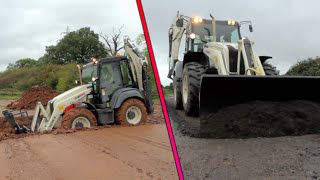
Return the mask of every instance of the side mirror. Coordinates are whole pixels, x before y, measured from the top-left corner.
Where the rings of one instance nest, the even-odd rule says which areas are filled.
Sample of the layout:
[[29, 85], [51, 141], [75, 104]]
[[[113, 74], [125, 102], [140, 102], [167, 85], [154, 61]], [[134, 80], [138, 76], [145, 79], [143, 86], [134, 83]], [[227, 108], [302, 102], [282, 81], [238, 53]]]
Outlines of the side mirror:
[[183, 19], [178, 19], [176, 22], [177, 27], [183, 27], [184, 23]]
[[253, 32], [253, 27], [250, 23], [249, 27], [249, 31], [252, 32]]

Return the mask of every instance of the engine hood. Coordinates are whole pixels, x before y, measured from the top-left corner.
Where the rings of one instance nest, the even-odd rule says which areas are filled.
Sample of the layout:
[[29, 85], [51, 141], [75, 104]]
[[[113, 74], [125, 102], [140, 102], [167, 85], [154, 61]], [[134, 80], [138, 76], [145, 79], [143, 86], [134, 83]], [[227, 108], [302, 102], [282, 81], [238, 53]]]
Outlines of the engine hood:
[[236, 49], [238, 49], [238, 43], [234, 43], [222, 42], [209, 42], [205, 44], [208, 48], [213, 47], [218, 47], [216, 46], [220, 47], [227, 46], [231, 46]]

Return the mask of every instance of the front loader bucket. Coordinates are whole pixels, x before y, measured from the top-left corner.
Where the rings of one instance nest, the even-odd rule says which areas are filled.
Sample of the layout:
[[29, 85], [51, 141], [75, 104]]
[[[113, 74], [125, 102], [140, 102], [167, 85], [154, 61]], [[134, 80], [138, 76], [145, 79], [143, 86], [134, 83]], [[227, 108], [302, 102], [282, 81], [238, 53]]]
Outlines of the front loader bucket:
[[[201, 80], [200, 101], [200, 128], [203, 133], [207, 133], [210, 128], [219, 131], [218, 127], [210, 127], [210, 123], [214, 121], [222, 121], [225, 119], [230, 119], [232, 116], [236, 118], [238, 112], [245, 111], [245, 106], [237, 107], [236, 111], [223, 111], [223, 109], [234, 107], [239, 104], [249, 103], [252, 107], [253, 103], [264, 105], [263, 110], [267, 111], [270, 110], [266, 102], [278, 102], [282, 103], [290, 101], [312, 101], [317, 103], [320, 102], [320, 77], [308, 76], [301, 77], [295, 76], [231, 76], [209, 75], [203, 75]], [[233, 123], [230, 128], [228, 123], [221, 125], [220, 129], [227, 128], [231, 131], [240, 131], [241, 126], [241, 122], [236, 122], [238, 120], [234, 120], [235, 123]], [[225, 136], [218, 133], [217, 137], [223, 137]], [[247, 110], [247, 114], [242, 116], [247, 116], [251, 112]], [[219, 116], [213, 116], [213, 114], [219, 114]], [[271, 114], [270, 118], [274, 118]], [[214, 135], [217, 132], [213, 132]]]

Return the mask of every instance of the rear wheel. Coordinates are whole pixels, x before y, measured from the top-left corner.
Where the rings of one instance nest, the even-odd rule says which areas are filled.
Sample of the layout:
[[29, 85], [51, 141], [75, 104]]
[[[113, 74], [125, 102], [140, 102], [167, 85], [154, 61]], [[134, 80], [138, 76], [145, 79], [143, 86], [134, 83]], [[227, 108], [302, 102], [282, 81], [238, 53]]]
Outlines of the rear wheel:
[[174, 101], [174, 105], [175, 109], [179, 109], [179, 110], [183, 109], [182, 99], [181, 88], [181, 82], [178, 82], [175, 76], [173, 78], [173, 91]]
[[185, 64], [183, 72], [182, 89], [182, 94], [183, 106], [185, 113], [189, 116], [198, 116], [199, 114], [199, 96], [200, 86], [201, 76], [205, 71], [204, 67], [200, 64], [195, 62], [191, 62], [186, 64]]
[[145, 122], [147, 118], [147, 111], [145, 106], [143, 102], [138, 99], [132, 98], [127, 100], [126, 100], [121, 104], [120, 108], [116, 110], [115, 118], [117, 123], [120, 125], [138, 125]]
[[64, 115], [63, 118], [61, 126], [62, 127], [66, 129], [75, 128], [90, 128], [97, 125], [97, 120], [94, 114], [89, 110], [85, 108], [73, 108]]

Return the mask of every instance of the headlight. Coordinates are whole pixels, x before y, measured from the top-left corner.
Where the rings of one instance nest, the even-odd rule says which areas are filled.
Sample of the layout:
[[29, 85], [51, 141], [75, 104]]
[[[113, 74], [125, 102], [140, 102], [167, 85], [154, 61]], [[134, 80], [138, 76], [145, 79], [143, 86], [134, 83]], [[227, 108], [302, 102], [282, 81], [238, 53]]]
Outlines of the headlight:
[[235, 25], [236, 23], [236, 21], [232, 20], [228, 20], [228, 25]]
[[192, 33], [189, 35], [190, 39], [195, 39], [196, 36], [195, 33]]
[[202, 23], [203, 21], [204, 20], [200, 17], [195, 16], [194, 18], [193, 16], [192, 22], [195, 23]]

